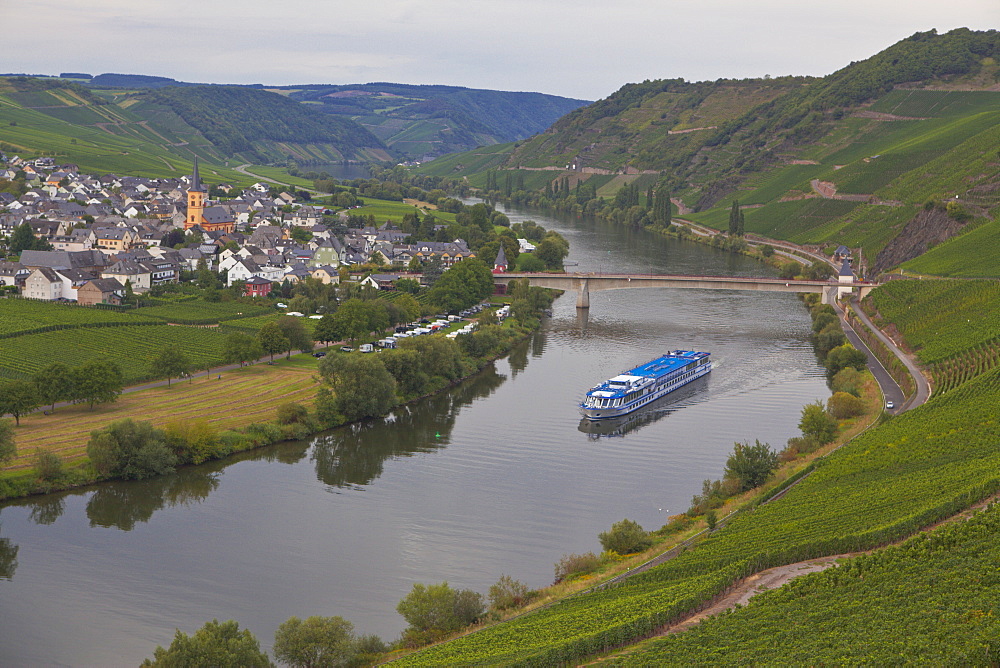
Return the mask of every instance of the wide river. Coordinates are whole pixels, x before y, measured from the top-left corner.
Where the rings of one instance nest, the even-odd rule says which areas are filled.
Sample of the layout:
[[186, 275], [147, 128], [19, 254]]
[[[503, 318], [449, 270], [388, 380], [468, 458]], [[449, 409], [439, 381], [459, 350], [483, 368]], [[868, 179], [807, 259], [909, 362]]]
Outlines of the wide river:
[[[147, 482], [110, 484], [7, 504], [0, 511], [0, 666], [136, 665], [159, 644], [168, 645], [176, 628], [190, 633], [212, 618], [237, 620], [270, 648], [276, 627], [289, 616], [339, 615], [352, 621], [358, 631], [394, 639], [406, 624], [394, 608], [415, 582], [442, 582], [483, 592], [504, 573], [537, 587], [552, 583], [553, 565], [564, 553], [600, 552], [597, 534], [626, 516], [651, 529], [687, 508], [704, 480], [719, 478], [734, 442], [759, 439], [780, 448], [796, 430], [802, 404], [827, 396], [822, 372], [810, 348], [807, 311], [793, 295], [760, 292], [636, 289], [592, 293], [589, 315], [577, 311], [573, 292], [555, 301], [553, 315], [531, 340], [469, 382], [381, 420], [331, 432], [312, 441], [284, 444]], [[570, 270], [768, 276], [770, 269], [743, 257], [601, 222], [568, 220], [510, 211], [513, 221], [529, 217], [564, 234], [571, 242]], [[609, 437], [582, 432], [577, 404], [586, 388], [671, 348], [712, 351], [714, 372]]]

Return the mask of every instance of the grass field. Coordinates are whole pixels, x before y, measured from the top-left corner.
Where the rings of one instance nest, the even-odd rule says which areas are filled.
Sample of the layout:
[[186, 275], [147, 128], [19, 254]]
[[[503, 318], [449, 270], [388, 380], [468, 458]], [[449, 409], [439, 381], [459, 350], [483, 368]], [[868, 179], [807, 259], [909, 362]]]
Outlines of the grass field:
[[965, 278], [982, 277], [1000, 277], [1000, 220], [992, 220], [960, 236], [954, 237], [931, 249], [922, 255], [903, 264], [902, 268], [916, 273]]
[[57, 453], [66, 458], [69, 463], [79, 462], [84, 456], [90, 432], [114, 420], [125, 418], [147, 420], [160, 427], [173, 422], [203, 419], [220, 429], [238, 429], [250, 423], [273, 420], [278, 405], [290, 401], [311, 405], [317, 386], [314, 377], [317, 360], [309, 355], [298, 355], [289, 360], [276, 360], [275, 366], [259, 364], [192, 380], [122, 395], [116, 403], [98, 406], [92, 412], [84, 405], [60, 407], [51, 415], [35, 414], [23, 418], [15, 433], [19, 455], [4, 470], [31, 467], [36, 448]]

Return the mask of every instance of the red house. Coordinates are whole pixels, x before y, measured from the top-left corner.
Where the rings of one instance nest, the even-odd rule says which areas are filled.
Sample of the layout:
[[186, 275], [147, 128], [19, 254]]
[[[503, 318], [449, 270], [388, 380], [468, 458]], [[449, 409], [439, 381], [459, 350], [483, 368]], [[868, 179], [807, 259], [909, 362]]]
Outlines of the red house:
[[256, 297], [263, 297], [268, 296], [272, 288], [272, 282], [263, 278], [255, 276], [245, 281], [245, 296]]

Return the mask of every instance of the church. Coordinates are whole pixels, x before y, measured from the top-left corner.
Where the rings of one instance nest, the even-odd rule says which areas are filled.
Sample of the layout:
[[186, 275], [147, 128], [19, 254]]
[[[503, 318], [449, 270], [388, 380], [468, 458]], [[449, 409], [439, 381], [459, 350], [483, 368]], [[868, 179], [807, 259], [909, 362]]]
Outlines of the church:
[[199, 174], [198, 159], [196, 155], [194, 162], [194, 168], [190, 187], [187, 192], [187, 209], [184, 227], [185, 231], [197, 225], [207, 232], [224, 232], [228, 233], [234, 231], [235, 221], [232, 215], [222, 206], [206, 206], [207, 189], [202, 185]]

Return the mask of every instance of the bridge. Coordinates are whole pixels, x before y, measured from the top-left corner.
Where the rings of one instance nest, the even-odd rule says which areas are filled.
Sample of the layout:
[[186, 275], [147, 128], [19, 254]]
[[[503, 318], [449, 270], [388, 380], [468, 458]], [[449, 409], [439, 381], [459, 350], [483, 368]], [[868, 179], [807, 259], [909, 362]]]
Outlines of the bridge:
[[858, 281], [841, 282], [836, 279], [822, 280], [802, 280], [771, 278], [669, 275], [647, 274], [608, 274], [588, 272], [559, 274], [541, 273], [503, 273], [494, 275], [494, 283], [507, 285], [511, 280], [526, 278], [532, 286], [557, 289], [565, 291], [572, 290], [578, 292], [577, 307], [585, 309], [590, 307], [590, 291], [647, 288], [670, 288], [724, 290], [740, 290], [797, 293], [805, 292], [822, 294], [822, 303], [832, 303], [839, 296], [858, 288], [858, 299], [864, 298], [878, 283]]

